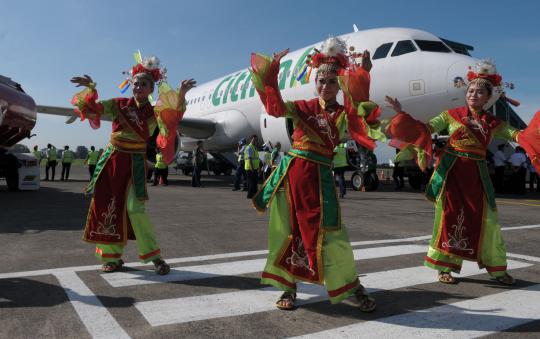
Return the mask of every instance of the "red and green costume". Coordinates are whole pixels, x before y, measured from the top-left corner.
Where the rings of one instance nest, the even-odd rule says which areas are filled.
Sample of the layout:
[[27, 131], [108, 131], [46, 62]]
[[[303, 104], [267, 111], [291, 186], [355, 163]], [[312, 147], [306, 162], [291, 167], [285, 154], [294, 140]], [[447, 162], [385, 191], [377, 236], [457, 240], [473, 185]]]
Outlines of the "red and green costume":
[[168, 154], [174, 153], [174, 132], [168, 133], [169, 128], [174, 128], [182, 116], [186, 106], [177, 99], [165, 104], [163, 98], [178, 95], [168, 87], [160, 88], [160, 98], [155, 108], [148, 102], [140, 104], [133, 98], [121, 98], [99, 101], [96, 90], [92, 86], [75, 95], [71, 103], [77, 106], [76, 111], [83, 120], [88, 117], [93, 128], [99, 128], [101, 116], [112, 120], [112, 132], [110, 141], [98, 162], [92, 179], [85, 192], [93, 195], [87, 218], [83, 239], [88, 242], [96, 243], [96, 256], [104, 262], [119, 262], [128, 239], [136, 239], [140, 260], [146, 262], [160, 258], [160, 250], [156, 241], [153, 227], [145, 211], [144, 201], [148, 199], [146, 187], [146, 144], [157, 125], [160, 129], [159, 145], [164, 146], [163, 153]]
[[[264, 55], [252, 54], [252, 80], [268, 113], [275, 117], [284, 117], [292, 119], [294, 127], [292, 148], [284, 157], [252, 201], [258, 211], [263, 212], [270, 207], [269, 233], [268, 237], [269, 255], [262, 276], [262, 283], [272, 285], [287, 292], [295, 292], [297, 280], [326, 285], [331, 302], [336, 303], [353, 294], [360, 286], [352, 250], [346, 230], [342, 223], [331, 167], [334, 149], [344, 137], [347, 130], [359, 142], [368, 147], [374, 147], [370, 134], [380, 134], [380, 130], [372, 129], [365, 118], [376, 116], [378, 108], [374, 103], [368, 102], [369, 74], [360, 68], [346, 72], [339, 78], [346, 97], [346, 106], [336, 105], [329, 107], [319, 98], [306, 101], [283, 102], [277, 82], [279, 63]], [[363, 90], [350, 93], [353, 84]]]
[[448, 129], [449, 139], [447, 145], [439, 152], [436, 167], [426, 190], [427, 198], [435, 202], [435, 217], [433, 234], [424, 265], [443, 272], [460, 272], [463, 260], [476, 261], [480, 268], [484, 268], [494, 277], [504, 276], [507, 270], [506, 251], [499, 224], [494, 192], [487, 168], [486, 159], [487, 147], [493, 138], [517, 142], [524, 146], [538, 169], [540, 166], [538, 159], [540, 140], [540, 117], [538, 113], [525, 131], [516, 130], [505, 122], [487, 112], [472, 113], [466, 106], [443, 112], [426, 124], [415, 120], [406, 113], [401, 113], [392, 118], [387, 129], [389, 136], [409, 145], [409, 149], [416, 153], [420, 167], [424, 167], [431, 157], [431, 135]]

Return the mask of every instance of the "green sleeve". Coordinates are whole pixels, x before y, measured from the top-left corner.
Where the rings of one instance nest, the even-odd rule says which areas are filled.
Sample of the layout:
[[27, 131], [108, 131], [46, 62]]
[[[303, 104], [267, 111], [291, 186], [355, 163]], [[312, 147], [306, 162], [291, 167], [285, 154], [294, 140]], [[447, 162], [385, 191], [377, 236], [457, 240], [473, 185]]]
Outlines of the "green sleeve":
[[506, 122], [502, 122], [499, 126], [498, 125], [494, 134], [494, 138], [511, 141], [516, 141], [516, 136], [521, 131], [511, 126]]
[[347, 133], [348, 120], [347, 115], [345, 111], [343, 111], [336, 121], [336, 126], [338, 130], [339, 134], [339, 137], [340, 141], [344, 139]]
[[99, 101], [99, 102], [103, 107], [103, 111], [102, 115], [105, 116], [109, 117], [113, 120], [117, 118], [118, 114], [116, 102], [114, 99], [110, 99], [106, 100]]
[[428, 126], [430, 128], [431, 132], [435, 132], [438, 133], [448, 128], [449, 126], [449, 122], [448, 111], [444, 111], [437, 116], [433, 118], [429, 121]]

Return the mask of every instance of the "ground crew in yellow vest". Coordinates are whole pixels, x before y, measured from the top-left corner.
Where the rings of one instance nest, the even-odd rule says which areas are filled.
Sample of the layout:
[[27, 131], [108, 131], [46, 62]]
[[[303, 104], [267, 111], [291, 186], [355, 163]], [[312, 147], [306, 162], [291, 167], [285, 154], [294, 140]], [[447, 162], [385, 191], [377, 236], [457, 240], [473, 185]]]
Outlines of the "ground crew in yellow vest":
[[39, 168], [42, 158], [42, 154], [40, 150], [39, 152], [38, 145], [35, 145], [33, 148], [32, 154], [36, 157], [38, 166]]
[[75, 153], [68, 148], [70, 147], [66, 145], [62, 154], [62, 166], [61, 179], [62, 181], [66, 181], [69, 179], [69, 175], [71, 166], [72, 163], [75, 158]]
[[348, 167], [347, 156], [347, 143], [340, 143], [334, 150], [333, 166], [334, 170], [334, 175], [337, 177], [339, 186], [339, 193], [340, 199], [344, 197], [346, 193], [346, 186], [344, 174], [347, 167]]
[[100, 154], [96, 151], [94, 146], [91, 146], [91, 150], [88, 154], [85, 163], [89, 164], [88, 165], [89, 172], [90, 176], [90, 180], [92, 179]]
[[43, 180], [48, 181], [49, 179], [49, 169], [51, 169], [51, 180], [54, 181], [55, 174], [55, 170], [57, 163], [57, 149], [49, 143], [47, 146], [46, 156], [47, 160], [46, 167], [46, 178]]
[[245, 168], [245, 150], [247, 142], [246, 138], [242, 138], [238, 144], [238, 165], [235, 172], [235, 177], [233, 191], [237, 191], [240, 190], [240, 184], [242, 183], [244, 191], [247, 191], [247, 174]]
[[271, 154], [272, 149], [272, 145], [269, 141], [268, 144], [263, 145], [264, 157], [264, 162], [262, 170], [263, 179], [263, 183], [269, 177], [272, 171]]
[[258, 172], [260, 164], [259, 154], [256, 148], [257, 143], [258, 139], [257, 135], [253, 135], [251, 138], [250, 144], [247, 145], [244, 152], [245, 169], [247, 173], [247, 184], [248, 188], [247, 193], [247, 198], [250, 199], [257, 193], [258, 185]]
[[168, 166], [163, 159], [163, 155], [161, 153], [158, 148], [156, 156], [156, 160], [154, 172], [154, 181], [152, 185], [155, 186], [160, 182], [161, 177], [162, 185], [167, 186], [168, 184]]

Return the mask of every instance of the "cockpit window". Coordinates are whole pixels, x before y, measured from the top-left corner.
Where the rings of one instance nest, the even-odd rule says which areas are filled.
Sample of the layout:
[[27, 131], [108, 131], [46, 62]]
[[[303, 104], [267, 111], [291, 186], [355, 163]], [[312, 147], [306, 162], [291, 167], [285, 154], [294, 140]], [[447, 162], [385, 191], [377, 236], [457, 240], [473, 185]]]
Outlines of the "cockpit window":
[[373, 55], [372, 59], [378, 59], [385, 58], [388, 54], [393, 44], [392, 42], [388, 43], [385, 43], [378, 47], [375, 51]]
[[417, 44], [421, 51], [434, 52], [451, 53], [450, 49], [446, 46], [440, 41], [432, 40], [415, 40], [416, 44]]
[[391, 55], [392, 57], [401, 55], [409, 53], [416, 51], [416, 48], [412, 42], [413, 41], [407, 40], [402, 40], [397, 43]]

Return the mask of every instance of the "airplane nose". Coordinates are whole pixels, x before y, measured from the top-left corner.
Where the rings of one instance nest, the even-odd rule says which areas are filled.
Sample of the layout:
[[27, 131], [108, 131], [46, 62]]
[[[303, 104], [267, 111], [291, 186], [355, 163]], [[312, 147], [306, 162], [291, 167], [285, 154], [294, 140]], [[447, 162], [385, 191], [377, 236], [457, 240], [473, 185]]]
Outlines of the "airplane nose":
[[465, 104], [465, 94], [467, 86], [467, 72], [469, 71], [469, 67], [473, 66], [475, 64], [476, 60], [472, 58], [468, 58], [466, 59], [462, 59], [451, 64], [448, 69], [447, 74], [447, 88], [450, 102], [449, 103], [450, 107], [456, 107]]
[[447, 75], [448, 83], [448, 87], [449, 91], [464, 90], [467, 85], [467, 73], [470, 67], [474, 66], [475, 60], [471, 58], [470, 60], [464, 60], [458, 61], [454, 63], [449, 66]]

